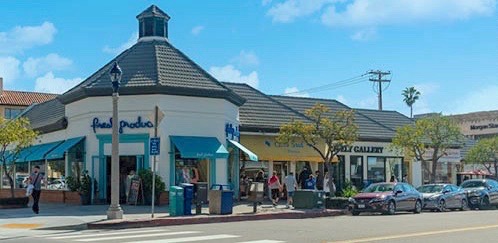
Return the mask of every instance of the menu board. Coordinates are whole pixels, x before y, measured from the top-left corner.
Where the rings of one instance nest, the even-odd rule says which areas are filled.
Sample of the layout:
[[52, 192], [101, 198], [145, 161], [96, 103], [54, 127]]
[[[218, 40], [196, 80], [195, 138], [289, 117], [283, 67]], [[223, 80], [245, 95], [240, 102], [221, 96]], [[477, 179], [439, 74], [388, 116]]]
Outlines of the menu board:
[[141, 187], [141, 180], [138, 178], [136, 178], [131, 180], [128, 196], [127, 200], [128, 204], [133, 205], [131, 204], [136, 205], [138, 200], [139, 194]]

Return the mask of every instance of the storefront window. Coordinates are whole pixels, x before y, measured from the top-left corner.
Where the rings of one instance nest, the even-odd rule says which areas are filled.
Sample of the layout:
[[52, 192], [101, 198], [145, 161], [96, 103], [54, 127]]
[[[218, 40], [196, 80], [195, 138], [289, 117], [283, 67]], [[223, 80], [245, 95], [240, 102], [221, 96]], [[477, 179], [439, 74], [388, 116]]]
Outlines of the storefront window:
[[386, 173], [387, 173], [386, 177], [389, 181], [392, 176], [394, 176], [395, 177], [397, 181], [401, 182], [402, 181], [403, 173], [402, 167], [403, 163], [402, 158], [386, 158]]
[[351, 172], [350, 180], [351, 182], [356, 188], [361, 189], [363, 188], [363, 157], [361, 156], [351, 156], [350, 159], [350, 174]]
[[66, 189], [65, 176], [64, 177], [65, 169], [65, 161], [63, 160], [51, 160], [53, 161], [48, 161], [48, 165], [47, 182], [48, 182], [47, 189], [57, 190], [61, 190]]
[[177, 158], [175, 161], [175, 185], [179, 185], [182, 183], [208, 182], [209, 168], [209, 159], [187, 159]]
[[368, 177], [368, 181], [369, 185], [371, 183], [384, 182], [386, 181], [385, 168], [385, 158], [381, 157], [368, 157], [367, 163], [368, 165], [367, 175]]

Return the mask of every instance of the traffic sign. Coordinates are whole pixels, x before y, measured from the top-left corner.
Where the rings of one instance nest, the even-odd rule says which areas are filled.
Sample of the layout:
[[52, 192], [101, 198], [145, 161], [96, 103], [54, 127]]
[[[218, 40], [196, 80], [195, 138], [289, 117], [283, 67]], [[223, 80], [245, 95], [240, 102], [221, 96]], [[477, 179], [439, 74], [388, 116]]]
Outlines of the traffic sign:
[[160, 154], [160, 138], [158, 137], [152, 137], [154, 138], [150, 138], [150, 155], [155, 156]]

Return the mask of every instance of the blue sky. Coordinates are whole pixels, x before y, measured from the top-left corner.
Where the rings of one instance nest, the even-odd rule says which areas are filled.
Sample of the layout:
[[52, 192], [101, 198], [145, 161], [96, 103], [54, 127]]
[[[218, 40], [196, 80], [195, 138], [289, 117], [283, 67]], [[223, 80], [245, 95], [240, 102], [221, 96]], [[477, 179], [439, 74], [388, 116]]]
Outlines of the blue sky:
[[[180, 0], [148, 1], [144, 0], [114, 1], [62, 1], [1, 1], [0, 6], [0, 71], [6, 89], [32, 90], [61, 93], [88, 77], [120, 52], [136, 42], [137, 28], [136, 15], [152, 4], [156, 4], [172, 17], [169, 23], [169, 41], [221, 81], [245, 82], [269, 94], [302, 91], [296, 95], [337, 99], [352, 107], [377, 109], [377, 97], [367, 77], [344, 81], [359, 76], [372, 69], [391, 70], [392, 82], [384, 92], [384, 108], [410, 114], [400, 94], [405, 87], [414, 86], [422, 92], [422, 98], [414, 105], [414, 113], [435, 112], [453, 114], [485, 110], [498, 109], [498, 27], [497, 0], [252, 0], [208, 1]], [[330, 84], [326, 89], [305, 90]]]

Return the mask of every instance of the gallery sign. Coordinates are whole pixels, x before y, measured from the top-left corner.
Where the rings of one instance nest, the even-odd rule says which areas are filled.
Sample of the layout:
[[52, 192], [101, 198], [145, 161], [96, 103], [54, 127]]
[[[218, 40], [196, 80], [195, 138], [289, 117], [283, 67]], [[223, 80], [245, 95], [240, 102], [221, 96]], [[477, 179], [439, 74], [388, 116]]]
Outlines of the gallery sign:
[[[119, 132], [120, 134], [124, 132], [124, 129], [132, 129], [149, 128], [153, 128], [154, 124], [150, 121], [143, 121], [141, 115], [140, 117], [139, 115], [135, 121], [131, 121], [121, 120], [119, 123]], [[110, 119], [106, 121], [102, 121], [97, 117], [93, 119], [91, 127], [93, 128], [94, 133], [96, 133], [98, 128], [99, 129], [111, 129], [113, 123], [112, 118], [108, 118]]]
[[357, 153], [369, 153], [382, 154], [384, 150], [384, 147], [380, 146], [344, 146], [341, 150], [341, 152], [352, 153], [352, 152]]

